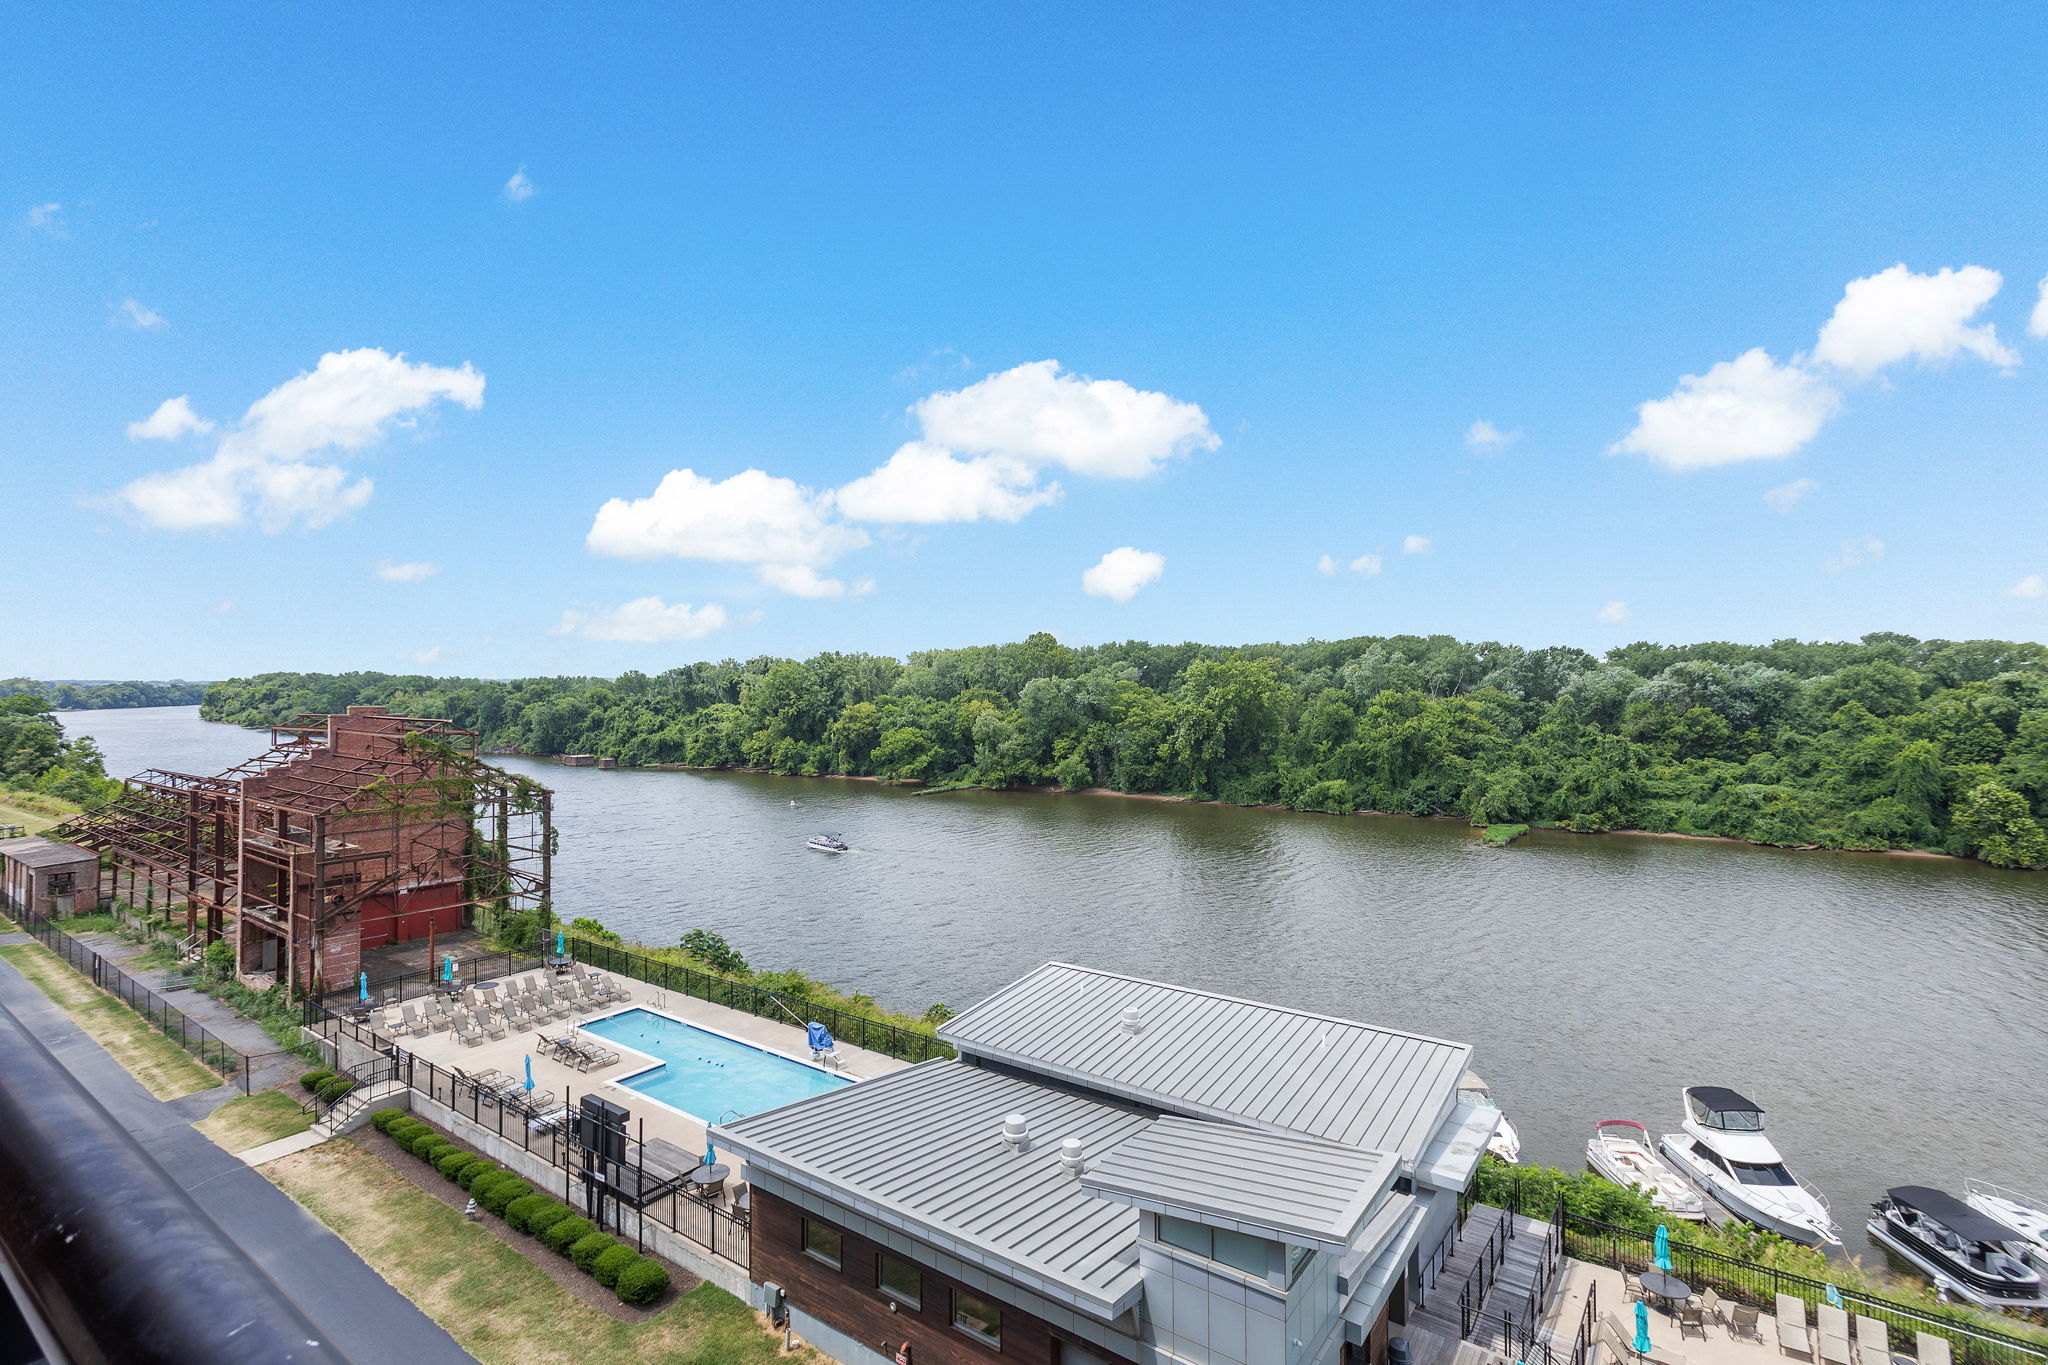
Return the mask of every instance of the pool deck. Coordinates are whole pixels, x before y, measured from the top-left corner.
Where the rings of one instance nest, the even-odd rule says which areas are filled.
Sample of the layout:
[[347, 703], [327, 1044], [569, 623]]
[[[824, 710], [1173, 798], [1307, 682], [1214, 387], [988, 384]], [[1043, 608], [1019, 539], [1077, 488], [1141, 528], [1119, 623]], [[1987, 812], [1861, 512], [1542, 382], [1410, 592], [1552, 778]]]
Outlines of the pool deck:
[[[400, 1036], [396, 1041], [409, 1052], [437, 1065], [473, 1073], [492, 1067], [510, 1076], [521, 1076], [527, 1058], [531, 1056], [535, 1088], [553, 1091], [558, 1101], [595, 1092], [627, 1108], [632, 1114], [633, 1136], [657, 1137], [691, 1152], [702, 1152], [707, 1138], [705, 1116], [695, 1118], [615, 1083], [648, 1067], [641, 1055], [620, 1047], [621, 1061], [605, 1068], [579, 1071], [539, 1051], [538, 1035], [558, 1036], [591, 1020], [637, 1008], [648, 1009], [806, 1063], [811, 1058], [804, 1030], [793, 1023], [777, 1022], [622, 977], [610, 976], [611, 983], [631, 994], [629, 1002], [592, 1009], [550, 1022], [537, 1031], [518, 1032], [471, 1047], [463, 1045], [452, 1031]], [[900, 1059], [840, 1043], [836, 1050], [842, 1064], [834, 1072], [857, 1080], [873, 1079], [911, 1064]], [[373, 1025], [381, 1034], [383, 1010], [373, 1013]], [[544, 973], [530, 972], [506, 982], [542, 977]]]

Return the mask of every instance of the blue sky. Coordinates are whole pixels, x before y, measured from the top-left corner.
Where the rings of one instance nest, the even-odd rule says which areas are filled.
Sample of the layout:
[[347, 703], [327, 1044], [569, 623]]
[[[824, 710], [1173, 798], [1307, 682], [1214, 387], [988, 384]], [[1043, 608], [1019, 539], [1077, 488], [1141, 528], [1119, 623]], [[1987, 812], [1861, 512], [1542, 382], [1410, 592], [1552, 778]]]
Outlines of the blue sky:
[[275, 668], [608, 673], [729, 655], [907, 649], [1018, 638], [1244, 641], [1420, 630], [1535, 644], [1909, 633], [2040, 638], [2048, 604], [2042, 461], [2048, 341], [2029, 332], [2048, 258], [2042, 174], [2048, 17], [2024, 8], [1751, 7], [1649, 17], [1625, 7], [1032, 7], [608, 7], [369, 7], [353, 10], [63, 6], [15, 18], [0, 63], [0, 280], [12, 324], [0, 338], [8, 671], [50, 677], [214, 677]]

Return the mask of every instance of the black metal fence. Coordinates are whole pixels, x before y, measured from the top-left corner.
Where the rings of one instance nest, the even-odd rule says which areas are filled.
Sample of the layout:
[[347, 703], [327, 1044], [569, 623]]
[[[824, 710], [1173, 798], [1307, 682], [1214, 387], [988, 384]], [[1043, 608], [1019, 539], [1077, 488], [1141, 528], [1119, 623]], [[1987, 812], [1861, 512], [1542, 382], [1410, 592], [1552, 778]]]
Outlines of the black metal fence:
[[[1673, 1238], [1669, 1244], [1674, 1273], [1695, 1291], [1711, 1288], [1721, 1297], [1771, 1312], [1780, 1293], [1814, 1305], [1828, 1302], [1831, 1290], [1848, 1312], [1884, 1323], [1901, 1349], [1920, 1331], [1948, 1339], [1957, 1365], [2041, 1365], [2048, 1360], [2048, 1339], [2030, 1340], [1978, 1322], [1766, 1265], [1750, 1262]], [[1532, 1217], [1558, 1220], [1565, 1254], [1580, 1260], [1638, 1274], [1655, 1263], [1655, 1235], [1550, 1207], [1539, 1210], [1518, 1210]]]
[[[565, 1123], [547, 1116], [557, 1110], [575, 1111], [576, 1097], [569, 1088], [538, 1107], [517, 1090], [509, 1096], [498, 1095], [457, 1068], [444, 1068], [393, 1044], [377, 1033], [308, 999], [302, 1008], [307, 1027], [332, 1040], [347, 1039], [384, 1057], [389, 1065], [371, 1067], [377, 1076], [396, 1080], [549, 1166], [561, 1178], [560, 1195], [566, 1203], [579, 1178]], [[680, 1190], [671, 1190], [638, 1211], [606, 1201], [618, 1222], [610, 1229], [645, 1246], [646, 1221], [656, 1223], [718, 1257], [745, 1269], [751, 1264], [750, 1213]], [[634, 1188], [652, 1179], [644, 1163], [645, 1143], [629, 1140], [624, 1167]]]
[[224, 1040], [162, 998], [103, 955], [61, 930], [53, 921], [39, 915], [17, 912], [16, 917], [24, 929], [97, 987], [120, 999], [128, 1008], [210, 1068], [238, 1084], [245, 1094], [252, 1092], [252, 1056]]
[[[538, 968], [544, 964], [540, 959], [501, 950], [458, 950], [448, 955], [457, 957], [454, 980], [465, 985], [474, 985]], [[442, 964], [436, 963], [432, 968], [375, 979], [368, 983], [372, 1002], [380, 1006], [390, 1000], [404, 1001], [423, 998], [433, 994], [437, 983], [444, 980]], [[362, 987], [359, 979], [323, 993], [319, 999], [329, 1008], [345, 1008], [359, 999]]]
[[[579, 961], [668, 990], [758, 1016], [789, 1022], [820, 1022], [841, 1042], [914, 1062], [956, 1055], [953, 1048], [929, 1034], [904, 1028], [816, 1002], [699, 971], [610, 944], [564, 934], [568, 955]], [[555, 930], [547, 931], [544, 950], [553, 948]]]

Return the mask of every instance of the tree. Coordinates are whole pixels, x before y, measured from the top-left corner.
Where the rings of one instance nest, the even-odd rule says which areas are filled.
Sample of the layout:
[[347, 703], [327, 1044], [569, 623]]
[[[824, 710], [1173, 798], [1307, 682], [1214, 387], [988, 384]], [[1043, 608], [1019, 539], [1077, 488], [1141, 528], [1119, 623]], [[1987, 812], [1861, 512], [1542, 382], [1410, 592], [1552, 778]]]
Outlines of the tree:
[[2048, 834], [2032, 816], [2024, 798], [1996, 781], [1982, 783], [1973, 788], [1954, 811], [1954, 826], [1978, 858], [1998, 866], [2034, 868], [2048, 866]]

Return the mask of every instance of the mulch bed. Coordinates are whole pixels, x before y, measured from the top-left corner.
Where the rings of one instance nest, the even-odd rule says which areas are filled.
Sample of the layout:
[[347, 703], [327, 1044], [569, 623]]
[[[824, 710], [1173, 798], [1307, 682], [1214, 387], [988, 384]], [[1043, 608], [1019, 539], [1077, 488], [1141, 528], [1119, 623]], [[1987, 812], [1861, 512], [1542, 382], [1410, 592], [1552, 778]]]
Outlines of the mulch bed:
[[[479, 1208], [476, 1224], [529, 1260], [572, 1297], [614, 1319], [629, 1323], [643, 1322], [667, 1308], [674, 1297], [691, 1291], [702, 1281], [696, 1275], [648, 1250], [645, 1254], [662, 1263], [670, 1274], [671, 1290], [652, 1305], [638, 1308], [621, 1302], [613, 1292], [532, 1237], [511, 1228], [503, 1219]], [[378, 1157], [420, 1189], [461, 1213], [467, 1208], [470, 1193], [398, 1145], [371, 1125], [349, 1134], [350, 1138]], [[428, 1125], [465, 1151], [488, 1156], [433, 1125]], [[621, 1242], [630, 1245], [630, 1239], [621, 1237]]]

